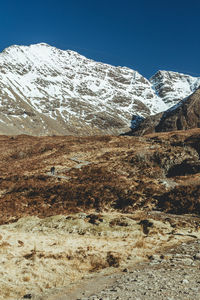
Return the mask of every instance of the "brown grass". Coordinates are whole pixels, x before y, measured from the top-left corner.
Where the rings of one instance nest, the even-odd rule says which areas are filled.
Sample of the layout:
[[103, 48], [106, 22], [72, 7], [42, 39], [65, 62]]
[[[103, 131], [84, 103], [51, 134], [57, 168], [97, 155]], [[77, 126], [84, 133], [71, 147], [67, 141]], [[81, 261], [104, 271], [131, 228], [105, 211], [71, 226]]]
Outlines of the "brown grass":
[[145, 259], [157, 252], [165, 246], [171, 246], [177, 243], [181, 240], [186, 241], [189, 237], [183, 234], [188, 232], [189, 227], [192, 234], [198, 234], [194, 223], [193, 227], [189, 222], [185, 222], [183, 228], [178, 224], [181, 224], [176, 218], [171, 224], [176, 223], [176, 233], [181, 233], [182, 235], [168, 235], [174, 228], [167, 222], [158, 218], [148, 216], [148, 222], [153, 224], [149, 229], [148, 235], [144, 234], [140, 221], [147, 220], [147, 216], [144, 212], [138, 211], [134, 214], [122, 214], [114, 212], [108, 213], [97, 213], [91, 212], [87, 214], [80, 213], [66, 216], [61, 215], [42, 219], [35, 217], [29, 217], [22, 219], [15, 223], [0, 226], [2, 238], [0, 256], [0, 260], [5, 262], [0, 265], [0, 274], [4, 279], [0, 284], [1, 293], [0, 299], [3, 300], [19, 298], [28, 293], [40, 294], [57, 287], [67, 286], [71, 282], [79, 280], [85, 275], [97, 272], [108, 273], [114, 268], [121, 269]]

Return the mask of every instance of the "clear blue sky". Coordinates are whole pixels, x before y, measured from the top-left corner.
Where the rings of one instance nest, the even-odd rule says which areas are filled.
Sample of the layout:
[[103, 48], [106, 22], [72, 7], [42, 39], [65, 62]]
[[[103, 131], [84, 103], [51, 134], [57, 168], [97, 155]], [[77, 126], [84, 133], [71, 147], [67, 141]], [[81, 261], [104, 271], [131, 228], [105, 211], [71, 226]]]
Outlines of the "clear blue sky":
[[115, 65], [126, 66], [138, 71], [148, 78], [160, 69], [177, 71], [190, 74], [196, 76], [200, 76], [200, 0], [135, 0], [36, 0], [32, 1], [24, 0], [8, 0], [0, 3], [0, 51], [9, 46], [14, 44], [27, 45], [35, 43], [44, 42], [62, 49], [70, 49], [78, 52], [90, 58]]

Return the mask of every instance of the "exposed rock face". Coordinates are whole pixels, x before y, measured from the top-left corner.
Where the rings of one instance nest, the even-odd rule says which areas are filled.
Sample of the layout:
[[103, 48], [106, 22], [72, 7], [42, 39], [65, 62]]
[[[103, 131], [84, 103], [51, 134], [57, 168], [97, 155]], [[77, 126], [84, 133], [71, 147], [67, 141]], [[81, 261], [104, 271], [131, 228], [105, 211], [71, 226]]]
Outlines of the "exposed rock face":
[[128, 135], [132, 136], [133, 135], [138, 136], [142, 136], [142, 135], [151, 133], [155, 132], [155, 128], [159, 123], [163, 114], [164, 113], [160, 113], [153, 115], [142, 119], [141, 117], [139, 121], [138, 119], [138, 122], [134, 122], [134, 127], [131, 128], [131, 131], [124, 133], [124, 135]]
[[131, 120], [133, 115], [146, 117], [166, 110], [178, 101], [191, 94], [195, 89], [200, 79], [186, 75], [170, 72], [160, 71], [153, 76], [150, 81], [146, 79], [136, 71], [123, 67], [116, 67], [91, 60], [73, 51], [63, 51], [45, 44], [37, 44], [29, 46], [12, 46], [4, 50], [0, 55], [0, 134], [18, 134], [22, 133], [35, 135], [70, 134], [84, 135], [109, 133], [116, 134], [127, 131], [131, 124]]
[[175, 72], [169, 71], [158, 71], [155, 75], [150, 78], [150, 82], [151, 82], [157, 94], [162, 98], [165, 103], [171, 107], [176, 104], [181, 100], [193, 93], [199, 86], [200, 82], [199, 78], [191, 77], [191, 76]]
[[193, 128], [200, 127], [200, 88], [189, 97], [180, 102], [175, 106], [170, 109], [164, 113], [159, 123], [155, 128], [155, 132], [156, 130], [158, 132], [163, 131], [184, 130]]
[[195, 128], [200, 128], [200, 88], [198, 88], [192, 95], [185, 99], [181, 101], [177, 104], [163, 113], [157, 114], [153, 116], [150, 116], [140, 121], [135, 127], [132, 131], [127, 133], [129, 135], [142, 135], [154, 132], [162, 132], [181, 130], [185, 130]]

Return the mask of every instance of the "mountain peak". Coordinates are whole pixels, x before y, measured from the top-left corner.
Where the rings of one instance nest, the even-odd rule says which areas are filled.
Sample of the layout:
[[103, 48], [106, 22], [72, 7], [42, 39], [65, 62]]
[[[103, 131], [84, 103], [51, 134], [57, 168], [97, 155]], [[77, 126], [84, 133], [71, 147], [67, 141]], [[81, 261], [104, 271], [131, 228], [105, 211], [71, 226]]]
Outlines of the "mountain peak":
[[[45, 43], [41, 43], [28, 46], [20, 46], [14, 45], [4, 50], [0, 55], [0, 133], [12, 133], [40, 134], [44, 135], [49, 134], [119, 134], [130, 126], [133, 115], [144, 117], [163, 111], [192, 93], [200, 79], [166, 71], [159, 71], [149, 81], [136, 71], [126, 67], [117, 67], [92, 60], [85, 57], [74, 51], [58, 49]], [[166, 74], [172, 77], [161, 76], [158, 74]]]
[[41, 46], [44, 47], [42, 46], [47, 47], [52, 47], [52, 46], [44, 42], [40, 42], [42, 43], [31, 44], [31, 46]]

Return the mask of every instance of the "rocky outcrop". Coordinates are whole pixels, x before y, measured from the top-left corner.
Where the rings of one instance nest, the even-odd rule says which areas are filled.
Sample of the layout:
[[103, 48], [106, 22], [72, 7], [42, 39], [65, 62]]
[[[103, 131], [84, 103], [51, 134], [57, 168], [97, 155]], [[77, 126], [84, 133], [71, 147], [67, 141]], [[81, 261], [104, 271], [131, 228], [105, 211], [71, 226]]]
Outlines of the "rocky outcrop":
[[158, 125], [163, 114], [164, 113], [158, 113], [158, 114], [146, 117], [147, 118], [140, 118], [137, 123], [135, 121], [134, 123], [134, 127], [131, 128], [131, 130], [121, 135], [138, 136], [140, 136], [154, 132], [155, 132], [155, 127]]
[[199, 128], [200, 126], [200, 87], [199, 89], [186, 99], [185, 99], [164, 113], [159, 123], [155, 128], [156, 133], [157, 132], [164, 131], [185, 130], [195, 128]]

